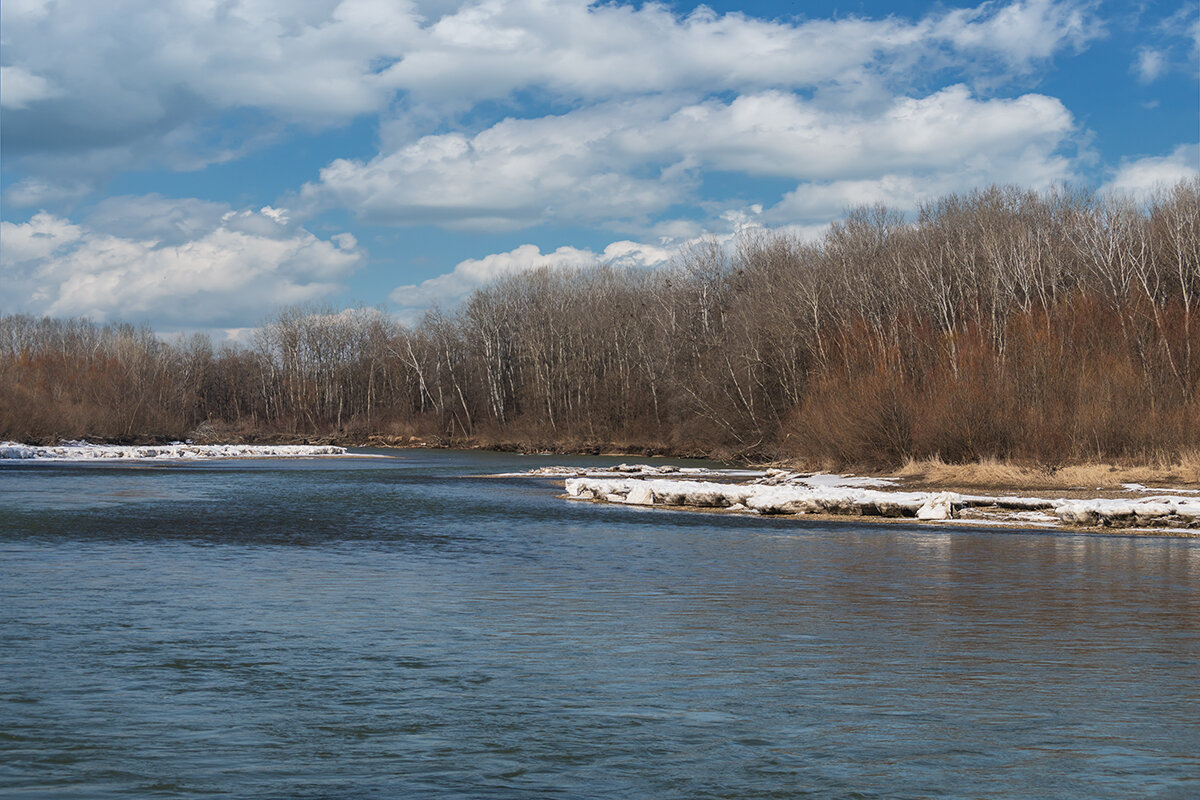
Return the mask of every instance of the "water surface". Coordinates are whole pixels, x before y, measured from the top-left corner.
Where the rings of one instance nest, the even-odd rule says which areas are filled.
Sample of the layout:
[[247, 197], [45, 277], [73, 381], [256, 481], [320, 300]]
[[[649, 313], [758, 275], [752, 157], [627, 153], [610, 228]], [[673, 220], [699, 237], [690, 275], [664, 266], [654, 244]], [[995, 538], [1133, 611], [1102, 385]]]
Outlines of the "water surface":
[[552, 481], [471, 477], [556, 463], [616, 463], [617, 459], [528, 458], [501, 454], [411, 451], [392, 459], [0, 466], [0, 794], [6, 797], [328, 797], [913, 798], [1195, 797], [1200, 788], [1200, 541], [770, 519], [569, 503]]

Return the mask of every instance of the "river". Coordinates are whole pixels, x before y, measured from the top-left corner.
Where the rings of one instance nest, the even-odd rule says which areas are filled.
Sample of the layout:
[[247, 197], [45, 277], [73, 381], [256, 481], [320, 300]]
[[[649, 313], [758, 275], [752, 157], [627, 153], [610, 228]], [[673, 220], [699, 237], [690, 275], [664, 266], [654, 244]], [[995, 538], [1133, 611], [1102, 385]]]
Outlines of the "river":
[[444, 451], [399, 451], [394, 458], [228, 461], [173, 465], [0, 465], [0, 794], [7, 798], [95, 797], [418, 798], [1182, 798], [1200, 796], [1200, 540], [729, 516], [568, 502], [550, 479], [477, 477], [557, 463], [613, 464], [619, 460]]

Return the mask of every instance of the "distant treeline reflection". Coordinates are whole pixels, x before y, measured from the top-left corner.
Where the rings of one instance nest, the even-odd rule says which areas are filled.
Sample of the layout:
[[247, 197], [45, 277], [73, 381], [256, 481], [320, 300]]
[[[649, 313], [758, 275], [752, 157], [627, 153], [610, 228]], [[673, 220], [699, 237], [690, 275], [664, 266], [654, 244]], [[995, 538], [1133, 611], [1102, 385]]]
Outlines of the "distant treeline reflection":
[[1200, 323], [1200, 182], [1192, 179], [1142, 206], [1065, 189], [1042, 194], [995, 187], [930, 203], [911, 221], [880, 206], [856, 209], [818, 241], [808, 243], [786, 233], [746, 234], [732, 251], [714, 242], [692, 248], [668, 267], [655, 270], [544, 269], [513, 275], [478, 291], [455, 312], [433, 311], [408, 328], [369, 308], [330, 313], [291, 309], [266, 322], [248, 347], [215, 346], [203, 336], [162, 343], [147, 328], [21, 316], [0, 317], [0, 438], [259, 438], [292, 434], [364, 440], [368, 435], [565, 449], [620, 447], [753, 458], [801, 458], [827, 463], [885, 466], [937, 454], [949, 462], [996, 457], [1052, 462], [1175, 456], [1200, 447]]

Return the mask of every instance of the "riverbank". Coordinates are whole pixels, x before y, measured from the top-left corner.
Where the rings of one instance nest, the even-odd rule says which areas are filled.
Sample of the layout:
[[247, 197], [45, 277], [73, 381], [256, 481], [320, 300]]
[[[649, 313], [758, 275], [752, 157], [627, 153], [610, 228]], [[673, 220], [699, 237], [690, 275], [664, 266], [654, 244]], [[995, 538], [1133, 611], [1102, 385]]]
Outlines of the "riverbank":
[[200, 445], [294, 445], [372, 448], [484, 450], [523, 454], [662, 457], [681, 458], [700, 458], [724, 461], [740, 460], [730, 453], [715, 453], [699, 448], [673, 448], [664, 444], [602, 443], [578, 440], [564, 441], [518, 438], [418, 436], [344, 431], [330, 432], [250, 431], [229, 427], [201, 426], [182, 435], [150, 434], [133, 434], [122, 436], [106, 436], [86, 434], [75, 437], [51, 436], [31, 436], [17, 437], [22, 444], [47, 447], [56, 446], [63, 440], [85, 440], [96, 444], [130, 446], [160, 446], [183, 440]]
[[[889, 478], [915, 489], [1014, 491], [1070, 491], [1074, 489], [1120, 491], [1125, 483], [1200, 489], [1200, 451], [1190, 451], [1176, 457], [1155, 456], [1118, 462], [1083, 462], [1048, 465], [990, 459], [960, 464], [934, 458], [908, 461], [894, 469], [857, 469], [851, 464], [820, 463], [793, 459], [766, 460], [698, 448], [674, 447], [662, 443], [603, 442], [579, 440], [555, 441], [529, 438], [445, 437], [353, 432], [248, 432], [202, 426], [182, 438], [198, 445], [293, 445], [365, 448], [482, 450], [533, 455], [591, 456], [706, 459], [759, 469], [776, 468], [802, 472], [833, 472], [849, 469], [872, 477]], [[135, 435], [122, 437], [79, 437], [95, 444], [146, 446], [171, 444], [181, 438], [154, 435]], [[53, 437], [32, 437], [22, 443], [40, 446], [56, 446], [60, 439]]]
[[[478, 436], [453, 438], [354, 432], [244, 432], [224, 427], [202, 426], [181, 437], [191, 444], [207, 446], [303, 446], [356, 448], [477, 450], [535, 455], [596, 456], [665, 459], [701, 459], [724, 462], [752, 469], [778, 469], [807, 473], [852, 471], [868, 477], [884, 479], [914, 491], [984, 492], [989, 494], [1047, 492], [1071, 497], [1086, 493], [1101, 497], [1120, 497], [1131, 484], [1182, 490], [1200, 490], [1200, 451], [1188, 451], [1177, 457], [1155, 456], [1118, 462], [1086, 462], [1049, 465], [990, 459], [961, 464], [945, 462], [938, 458], [910, 460], [894, 469], [855, 470], [853, 465], [808, 462], [794, 459], [767, 461], [700, 449], [671, 447], [662, 443], [641, 444], [625, 442], [547, 441], [524, 438], [504, 439]], [[133, 435], [118, 437], [79, 437], [95, 445], [163, 446], [179, 442], [180, 438], [155, 435]], [[21, 441], [28, 446], [56, 447], [62, 443], [57, 437], [31, 437]]]
[[[621, 466], [605, 471], [556, 468], [534, 470], [532, 475], [562, 477], [569, 498], [671, 509], [718, 509], [724, 512], [773, 515], [802, 515], [812, 518], [855, 516], [869, 521], [900, 520], [1006, 526], [1065, 528], [1073, 530], [1111, 530], [1158, 535], [1200, 536], [1200, 456], [1191, 453], [1183, 458], [1139, 464], [1080, 464], [1051, 467], [1016, 464], [994, 460], [957, 465], [934, 459], [908, 462], [896, 470], [854, 476], [787, 466], [750, 464], [735, 470], [683, 469], [660, 465]], [[77, 451], [83, 443], [87, 458], [152, 458], [160, 460], [221, 457], [268, 457], [343, 453], [349, 447], [380, 449], [452, 449], [590, 456], [686, 456], [674, 453], [616, 452], [605, 446], [561, 447], [562, 453], [510, 443], [508, 447], [485, 446], [476, 440], [430, 441], [413, 436], [310, 436], [295, 433], [250, 437], [224, 437], [220, 440], [138, 444], [63, 442], [49, 446], [7, 443], [6, 457], [83, 458]]]
[[778, 469], [756, 470], [709, 470], [650, 465], [621, 465], [611, 468], [548, 467], [529, 471], [526, 476], [562, 478], [566, 499], [671, 510], [688, 510], [769, 516], [793, 516], [816, 519], [853, 517], [865, 521], [902, 521], [946, 524], [1058, 529], [1188, 537], [1200, 536], [1200, 488], [1149, 487], [1133, 482], [1108, 490], [1074, 486], [1050, 496], [994, 492], [987, 493], [951, 491], [944, 487], [920, 489], [904, 484], [900, 478], [806, 473]]

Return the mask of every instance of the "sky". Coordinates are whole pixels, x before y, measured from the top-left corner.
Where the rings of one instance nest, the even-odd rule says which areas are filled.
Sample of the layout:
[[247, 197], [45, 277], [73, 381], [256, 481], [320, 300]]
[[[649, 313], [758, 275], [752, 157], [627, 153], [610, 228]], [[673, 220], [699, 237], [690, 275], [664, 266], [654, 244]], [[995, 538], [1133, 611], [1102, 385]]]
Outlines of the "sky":
[[161, 332], [203, 331], [235, 339], [285, 306], [376, 307], [411, 324], [429, 307], [452, 308], [474, 289], [500, 276], [540, 266], [614, 265], [653, 269], [701, 238], [728, 241], [749, 227], [816, 236], [851, 207], [879, 202], [909, 214], [936, 197], [999, 183], [1041, 190], [1066, 183], [1139, 198], [1200, 171], [1200, 12], [1195, 1], [1018, 0], [977, 3], [847, 2], [588, 3], [576, 0], [3, 0], [0, 11], [0, 312], [144, 323]]

